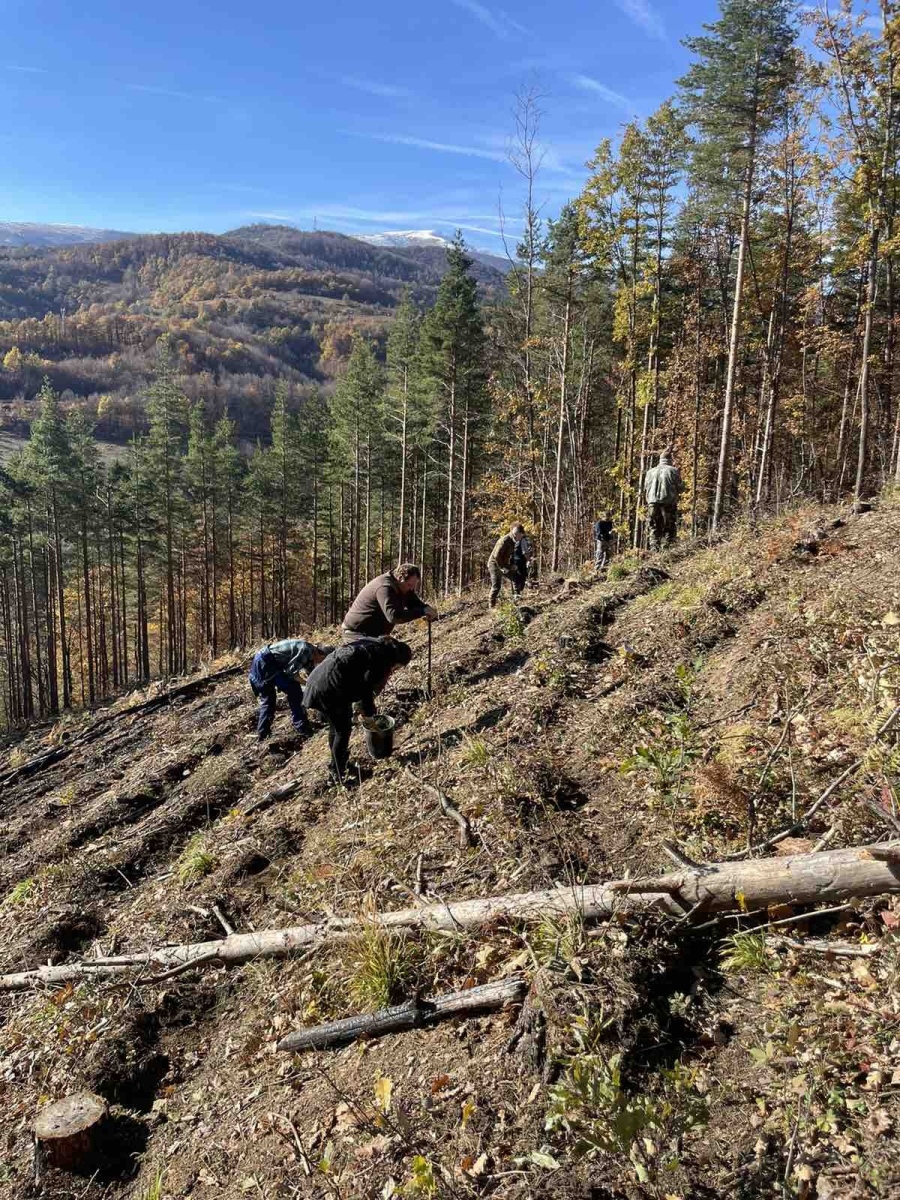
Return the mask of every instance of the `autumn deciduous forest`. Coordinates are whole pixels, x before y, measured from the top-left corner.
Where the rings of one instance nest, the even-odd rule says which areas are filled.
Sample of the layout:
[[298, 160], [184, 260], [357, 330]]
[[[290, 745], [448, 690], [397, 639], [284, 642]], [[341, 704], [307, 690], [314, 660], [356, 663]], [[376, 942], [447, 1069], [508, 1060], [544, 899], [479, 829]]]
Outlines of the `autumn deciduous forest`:
[[[669, 103], [597, 147], [583, 190], [550, 219], [540, 206], [542, 94], [536, 86], [518, 95], [509, 151], [520, 187], [503, 202], [517, 222], [504, 286], [487, 283], [458, 237], [439, 282], [386, 287], [373, 273], [344, 325], [289, 322], [252, 306], [258, 288], [346, 295], [347, 287], [259, 257], [236, 284], [233, 241], [195, 238], [179, 266], [179, 291], [166, 294], [166, 259], [136, 269], [140, 243], [68, 260], [69, 275], [82, 269], [87, 300], [58, 319], [40, 297], [60, 287], [52, 253], [0, 261], [0, 385], [31, 428], [28, 444], [0, 473], [0, 727], [100, 701], [128, 685], [184, 671], [227, 650], [339, 620], [352, 594], [373, 574], [405, 558], [423, 562], [427, 593], [436, 597], [481, 582], [488, 548], [504, 523], [517, 516], [534, 536], [540, 574], [576, 569], [590, 553], [590, 526], [599, 509], [615, 519], [619, 551], [646, 544], [641, 480], [655, 453], [671, 445], [687, 486], [681, 504], [682, 535], [711, 532], [741, 514], [769, 511], [799, 497], [861, 500], [900, 479], [900, 397], [896, 397], [900, 17], [892, 0], [863, 15], [845, 3], [810, 11], [783, 0], [721, 0], [719, 19], [687, 42], [693, 60]], [[78, 384], [79, 373], [119, 370], [129, 347], [140, 344], [153, 366], [109, 400]], [[200, 332], [209, 340], [229, 312], [267, 338], [264, 355], [224, 329], [215, 346], [239, 365], [224, 388], [214, 355], [197, 355]], [[121, 455], [101, 459], [94, 436], [111, 403], [127, 410]], [[115, 273], [117, 297], [105, 304], [89, 292], [103, 269]], [[244, 403], [261, 416], [249, 436]]]

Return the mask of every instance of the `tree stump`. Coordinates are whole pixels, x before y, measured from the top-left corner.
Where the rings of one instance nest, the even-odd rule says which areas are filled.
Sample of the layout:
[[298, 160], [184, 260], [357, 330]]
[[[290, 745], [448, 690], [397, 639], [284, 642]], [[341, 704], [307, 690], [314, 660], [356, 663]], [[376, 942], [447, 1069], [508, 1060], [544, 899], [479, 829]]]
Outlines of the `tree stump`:
[[39, 1112], [34, 1125], [34, 1138], [39, 1153], [46, 1164], [63, 1170], [74, 1171], [85, 1165], [97, 1148], [98, 1136], [108, 1117], [108, 1104], [98, 1095], [88, 1092], [80, 1092], [48, 1105]]

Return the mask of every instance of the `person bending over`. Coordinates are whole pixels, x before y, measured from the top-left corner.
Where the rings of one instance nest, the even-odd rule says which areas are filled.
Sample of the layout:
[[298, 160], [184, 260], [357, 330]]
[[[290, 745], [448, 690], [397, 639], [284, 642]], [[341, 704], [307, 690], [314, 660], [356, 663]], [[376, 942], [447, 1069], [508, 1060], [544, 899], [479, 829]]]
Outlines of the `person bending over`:
[[379, 637], [391, 634], [396, 625], [422, 618], [430, 622], [438, 617], [437, 611], [423, 602], [416, 591], [421, 581], [420, 567], [405, 562], [397, 568], [373, 579], [361, 590], [348, 611], [342, 623], [343, 642], [350, 643], [362, 637]]
[[310, 674], [303, 696], [304, 706], [319, 711], [330, 726], [330, 745], [333, 775], [338, 782], [343, 781], [348, 762], [353, 704], [359, 703], [365, 717], [376, 715], [375, 697], [379, 694], [394, 671], [410, 662], [412, 655], [409, 645], [389, 637], [363, 638], [338, 648]]
[[250, 687], [259, 701], [257, 736], [261, 742], [269, 737], [275, 715], [278, 689], [285, 693], [290, 707], [294, 729], [303, 736], [310, 736], [313, 731], [309, 724], [303, 702], [303, 685], [294, 677], [301, 672], [308, 674], [330, 654], [330, 647], [323, 648], [301, 639], [287, 639], [266, 645], [254, 655], [249, 674]]

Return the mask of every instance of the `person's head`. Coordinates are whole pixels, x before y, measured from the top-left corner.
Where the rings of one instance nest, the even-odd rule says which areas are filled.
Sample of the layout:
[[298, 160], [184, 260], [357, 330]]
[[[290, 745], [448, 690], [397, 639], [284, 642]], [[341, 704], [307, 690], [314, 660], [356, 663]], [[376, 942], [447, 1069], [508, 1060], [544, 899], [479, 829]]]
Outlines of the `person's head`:
[[398, 567], [394, 573], [396, 579], [399, 585], [400, 591], [404, 593], [410, 593], [416, 590], [421, 581], [421, 570], [417, 565], [410, 563], [403, 563]]
[[312, 657], [313, 665], [316, 666], [323, 662], [326, 657], [333, 652], [334, 647], [330, 646], [314, 646], [312, 652]]
[[599, 510], [597, 513], [597, 520], [605, 521], [609, 519], [608, 516], [608, 512], [605, 510]]
[[510, 533], [514, 540], [518, 543], [525, 535], [525, 531], [524, 526], [520, 523], [515, 523], [511, 526]]
[[671, 464], [672, 458], [672, 453], [671, 448], [666, 447], [661, 453], [659, 459], [660, 465]]
[[387, 674], [391, 674], [402, 667], [408, 665], [412, 657], [412, 650], [409, 644], [387, 635], [378, 640], [390, 651], [390, 661]]

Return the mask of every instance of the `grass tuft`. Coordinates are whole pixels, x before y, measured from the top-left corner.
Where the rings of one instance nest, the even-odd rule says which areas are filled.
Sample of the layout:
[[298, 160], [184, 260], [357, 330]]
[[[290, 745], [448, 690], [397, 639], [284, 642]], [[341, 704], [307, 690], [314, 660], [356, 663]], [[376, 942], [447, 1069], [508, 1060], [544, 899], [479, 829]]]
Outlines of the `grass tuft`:
[[196, 834], [188, 843], [181, 855], [176, 866], [178, 877], [182, 885], [188, 885], [195, 882], [209, 874], [215, 868], [217, 861], [215, 857], [206, 847], [204, 834]]
[[488, 766], [492, 757], [490, 748], [484, 739], [467, 738], [460, 756], [461, 765], [482, 768]]
[[765, 935], [761, 933], [738, 933], [728, 938], [721, 958], [723, 970], [740, 973], [745, 972], [772, 973], [775, 968], [771, 957], [768, 952]]
[[362, 1007], [372, 1011], [387, 1007], [399, 1000], [405, 984], [409, 979], [411, 966], [408, 941], [405, 935], [395, 933], [374, 923], [367, 923], [356, 943], [350, 990], [355, 1001]]
[[36, 887], [37, 882], [35, 878], [25, 878], [15, 885], [7, 896], [3, 903], [4, 907], [15, 907], [25, 902], [33, 893]]
[[154, 1181], [140, 1195], [139, 1200], [162, 1200], [163, 1189], [164, 1170], [158, 1169]]

